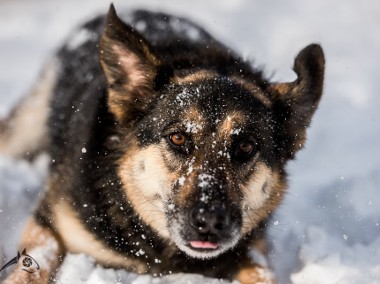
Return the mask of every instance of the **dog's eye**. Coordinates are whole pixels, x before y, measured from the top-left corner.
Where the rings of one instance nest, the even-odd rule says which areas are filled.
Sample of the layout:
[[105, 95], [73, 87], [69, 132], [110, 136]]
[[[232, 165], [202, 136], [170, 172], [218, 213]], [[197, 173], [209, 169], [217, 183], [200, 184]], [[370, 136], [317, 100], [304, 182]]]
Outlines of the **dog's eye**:
[[186, 139], [187, 140], [185, 135], [179, 132], [175, 133], [173, 133], [169, 135], [169, 139], [172, 144], [176, 146], [182, 146], [186, 143]]
[[246, 160], [253, 156], [257, 151], [257, 146], [255, 142], [248, 140], [243, 140], [238, 143], [235, 150], [235, 157], [239, 159]]
[[244, 141], [240, 143], [239, 144], [238, 149], [240, 153], [244, 154], [248, 154], [252, 153], [253, 149], [254, 149], [254, 145], [253, 144], [249, 142]]

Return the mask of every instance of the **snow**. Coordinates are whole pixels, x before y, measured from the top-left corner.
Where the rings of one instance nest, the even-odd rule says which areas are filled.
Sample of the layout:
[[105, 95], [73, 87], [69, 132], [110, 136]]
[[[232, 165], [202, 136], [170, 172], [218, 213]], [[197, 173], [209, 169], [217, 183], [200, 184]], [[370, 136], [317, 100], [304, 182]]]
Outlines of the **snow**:
[[186, 128], [186, 133], [190, 133], [195, 134], [200, 130], [202, 129], [202, 126], [201, 125], [194, 122], [188, 121], [190, 122], [187, 122], [185, 126]]
[[[380, 278], [380, 236], [374, 241], [368, 244], [356, 243], [350, 247], [337, 236], [332, 238], [326, 234], [323, 230], [317, 227], [310, 227], [308, 233], [309, 243], [302, 246], [300, 255], [303, 262], [308, 263], [303, 269], [291, 277], [293, 283], [343, 283], [377, 283]], [[329, 248], [329, 252], [327, 255], [324, 251], [324, 248]]]
[[126, 283], [137, 284], [190, 284], [194, 283], [217, 284], [227, 283], [216, 279], [207, 278], [200, 275], [192, 274], [175, 274], [162, 277], [153, 278], [147, 275], [141, 276], [131, 273], [127, 273], [122, 270], [106, 269], [95, 264], [91, 258], [83, 254], [79, 254], [75, 255], [69, 255], [67, 256], [59, 273], [57, 283], [62, 284], [111, 284], [109, 283], [118, 284]]
[[[194, 21], [202, 24], [222, 41], [241, 52], [245, 57], [254, 58], [257, 65], [265, 65], [268, 73], [274, 71], [273, 79], [279, 81], [294, 80], [295, 76], [291, 69], [294, 57], [301, 48], [312, 42], [320, 42], [326, 53], [326, 75], [325, 92], [308, 134], [308, 141], [305, 149], [297, 155], [297, 161], [289, 163], [289, 191], [282, 206], [275, 215], [268, 236], [271, 250], [269, 260], [280, 283], [380, 283], [380, 197], [379, 191], [380, 177], [380, 113], [379, 80], [380, 72], [378, 68], [380, 44], [379, 25], [380, 2], [376, 0], [357, 1], [351, 0], [334, 2], [333, 8], [330, 0], [310, 1], [295, 0], [281, 1], [220, 0], [216, 6], [213, 0], [192, 1], [142, 0], [138, 2], [115, 0], [116, 9], [136, 7], [143, 7], [190, 16]], [[4, 117], [31, 86], [43, 64], [69, 33], [74, 26], [97, 13], [108, 9], [108, 1], [94, 0], [75, 1], [21, 0], [3, 0], [0, 4], [0, 117]], [[34, 207], [41, 192], [46, 163], [43, 158], [33, 163], [0, 156], [0, 266], [16, 255], [18, 242], [24, 222]], [[207, 279], [199, 275], [176, 274], [161, 278], [139, 276], [119, 270], [105, 269], [94, 264], [87, 255], [68, 255], [59, 273], [59, 283], [221, 283], [217, 280]], [[82, 34], [71, 44], [78, 45], [88, 35]], [[186, 92], [178, 96], [179, 104], [186, 102]]]
[[177, 94], [176, 99], [176, 100], [179, 104], [180, 108], [181, 107], [185, 106], [188, 102], [188, 101], [191, 96], [191, 95], [186, 88], [184, 88], [181, 93]]
[[181, 186], [183, 186], [185, 182], [186, 178], [183, 176], [181, 176], [178, 180], [178, 184]]
[[[58, 249], [58, 243], [54, 240], [50, 239], [46, 240], [44, 239], [45, 244], [43, 248], [42, 249], [38, 248], [33, 249], [28, 252], [31, 256], [32, 255], [35, 260], [39, 260], [37, 262], [40, 267], [45, 270], [50, 270], [51, 268], [51, 264], [54, 260], [54, 254]], [[43, 235], [42, 238], [46, 238]], [[41, 235], [40, 238], [41, 240]]]
[[198, 185], [200, 188], [204, 188], [208, 186], [213, 183], [216, 179], [213, 175], [202, 173], [203, 174], [199, 174], [198, 178], [199, 182]]

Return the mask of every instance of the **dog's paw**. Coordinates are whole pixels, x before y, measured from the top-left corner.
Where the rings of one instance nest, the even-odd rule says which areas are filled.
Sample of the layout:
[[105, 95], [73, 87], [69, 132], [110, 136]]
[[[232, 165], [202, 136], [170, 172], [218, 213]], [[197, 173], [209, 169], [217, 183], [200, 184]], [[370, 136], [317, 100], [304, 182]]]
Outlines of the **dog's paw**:
[[26, 284], [24, 283], [33, 284], [47, 284], [48, 282], [48, 275], [46, 271], [41, 271], [41, 270], [34, 273], [29, 273], [20, 269], [21, 268], [17, 267], [16, 268], [12, 273], [7, 276], [3, 283], [4, 284]]
[[254, 267], [247, 267], [240, 270], [236, 278], [240, 283], [245, 284], [258, 284], [256, 283], [265, 284], [275, 284], [276, 282], [273, 273], [266, 267], [256, 266], [252, 266]]

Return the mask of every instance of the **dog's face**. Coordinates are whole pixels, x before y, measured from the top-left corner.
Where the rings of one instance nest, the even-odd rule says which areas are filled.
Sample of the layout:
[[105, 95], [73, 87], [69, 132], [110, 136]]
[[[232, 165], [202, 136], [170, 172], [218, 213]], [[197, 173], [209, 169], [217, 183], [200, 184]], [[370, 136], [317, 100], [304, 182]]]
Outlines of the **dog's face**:
[[264, 219], [282, 197], [283, 181], [277, 165], [278, 155], [273, 137], [275, 122], [270, 110], [260, 99], [262, 95], [258, 89], [253, 93], [232, 80], [216, 77], [186, 83], [172, 84], [166, 89], [151, 111], [141, 120], [136, 130], [136, 149], [134, 154], [127, 153], [120, 172], [127, 189], [131, 188], [129, 198], [135, 201], [135, 208], [141, 208], [141, 213], [158, 232], [173, 239], [179, 247], [190, 255], [196, 257], [209, 257], [214, 256], [235, 245], [238, 240]]
[[111, 10], [101, 44], [101, 62], [109, 83], [109, 107], [126, 133], [127, 145], [119, 162], [118, 172], [128, 199], [142, 219], [162, 237], [175, 243], [179, 248], [190, 256], [198, 258], [212, 258], [233, 247], [271, 213], [280, 204], [286, 185], [283, 166], [304, 143], [305, 131], [321, 95], [323, 78], [323, 54], [319, 46], [309, 46], [297, 56], [294, 68], [300, 79], [292, 83], [272, 85], [268, 84], [266, 88], [238, 75], [220, 75], [209, 70], [191, 72], [180, 76], [169, 69], [151, 50], [148, 43], [137, 33], [120, 21]]

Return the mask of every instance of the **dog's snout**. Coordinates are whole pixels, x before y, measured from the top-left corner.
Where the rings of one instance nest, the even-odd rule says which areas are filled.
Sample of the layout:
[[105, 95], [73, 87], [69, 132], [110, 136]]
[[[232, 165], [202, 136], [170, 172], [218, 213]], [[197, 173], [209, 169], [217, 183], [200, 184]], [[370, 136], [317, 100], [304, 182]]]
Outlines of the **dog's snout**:
[[210, 210], [200, 207], [194, 207], [190, 212], [190, 223], [193, 228], [199, 233], [204, 234], [210, 233], [217, 234], [224, 230], [228, 229], [231, 225], [231, 218], [228, 210], [220, 208], [216, 209]]

